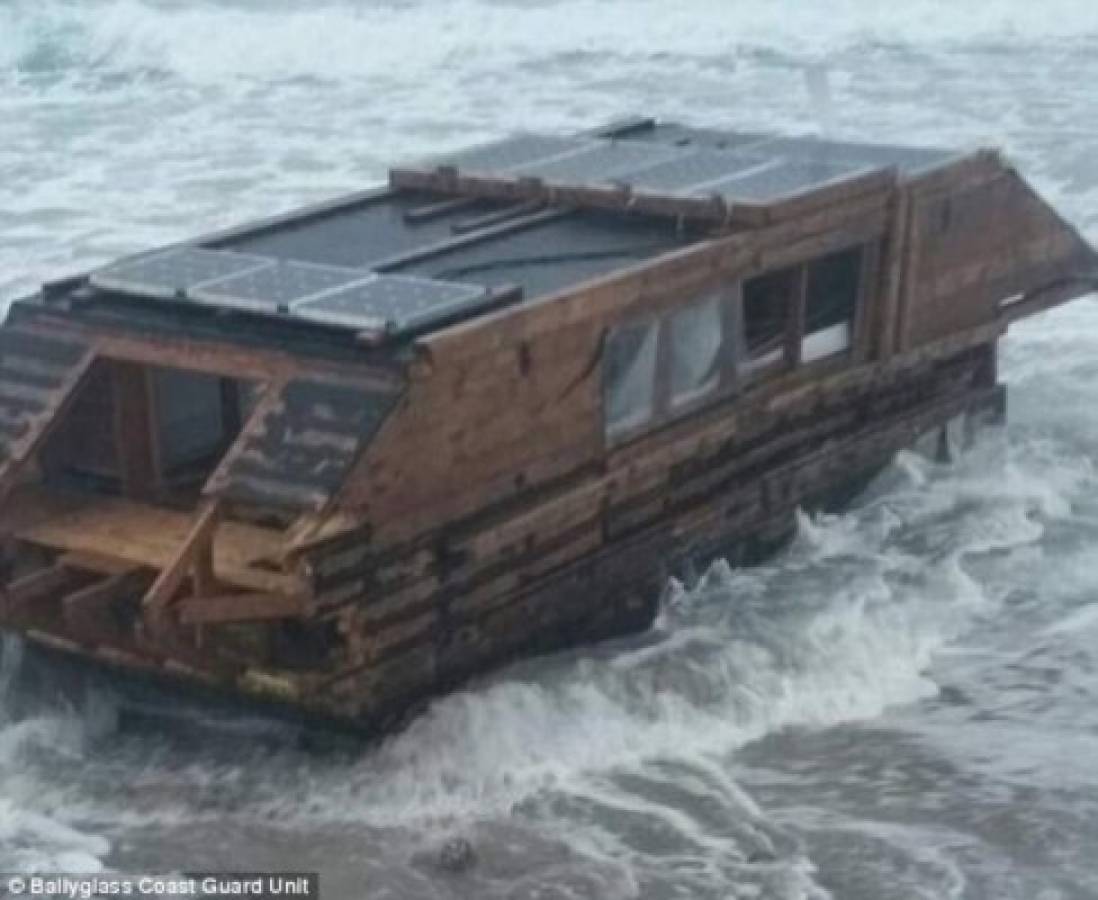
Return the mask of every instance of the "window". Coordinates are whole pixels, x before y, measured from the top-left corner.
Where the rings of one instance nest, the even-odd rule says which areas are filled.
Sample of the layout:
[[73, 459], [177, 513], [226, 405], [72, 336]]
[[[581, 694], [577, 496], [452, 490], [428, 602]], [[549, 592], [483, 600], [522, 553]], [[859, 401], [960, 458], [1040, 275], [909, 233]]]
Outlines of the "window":
[[621, 434], [646, 423], [652, 419], [655, 409], [655, 382], [659, 328], [657, 320], [616, 328], [610, 332], [605, 349], [604, 366], [604, 404], [606, 432], [611, 435]]
[[672, 406], [682, 406], [714, 390], [720, 381], [721, 352], [723, 344], [722, 322], [723, 318], [719, 294], [715, 294], [673, 313], [669, 320], [670, 340], [670, 398]]
[[786, 337], [799, 279], [799, 268], [788, 268], [745, 281], [743, 288], [743, 324], [744, 340], [743, 357], [740, 367], [745, 372], [754, 372], [782, 364], [785, 358]]
[[622, 324], [610, 331], [603, 354], [603, 404], [606, 435], [613, 439], [677, 418], [715, 397], [730, 393], [740, 375], [760, 378], [848, 351], [852, 346], [867, 257], [861, 246], [728, 285], [697, 297], [649, 321]]
[[808, 265], [805, 307], [805, 324], [801, 350], [802, 362], [812, 362], [847, 350], [851, 347], [862, 272], [862, 249], [856, 248], [821, 258]]

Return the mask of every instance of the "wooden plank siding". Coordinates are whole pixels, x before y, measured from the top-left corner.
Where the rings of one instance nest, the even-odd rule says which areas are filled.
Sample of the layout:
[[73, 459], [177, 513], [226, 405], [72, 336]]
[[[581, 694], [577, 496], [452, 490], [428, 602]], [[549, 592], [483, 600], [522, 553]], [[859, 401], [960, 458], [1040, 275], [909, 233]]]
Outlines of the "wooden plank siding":
[[[995, 320], [1000, 314], [1000, 303], [1009, 298], [1057, 286], [1067, 272], [1098, 274], [1098, 264], [1093, 251], [1079, 233], [1040, 198], [1014, 170], [1005, 167], [967, 172], [962, 181], [944, 183], [940, 177], [911, 185], [910, 232], [906, 240], [908, 255], [897, 342], [901, 350]], [[1081, 282], [1074, 296], [1093, 288]]]
[[[370, 717], [425, 689], [438, 689], [515, 652], [598, 636], [597, 616], [608, 634], [644, 620], [670, 566], [688, 552], [715, 553], [730, 543], [772, 539], [788, 527], [795, 507], [888, 460], [894, 452], [960, 411], [1001, 407], [1004, 393], [995, 385], [995, 345], [1007, 322], [997, 307], [964, 302], [943, 327], [926, 326], [943, 314], [934, 307], [983, 275], [960, 268], [987, 247], [971, 246], [947, 258], [927, 231], [929, 205], [944, 194], [975, 205], [978, 215], [1031, 217], [996, 268], [1011, 286], [1065, 265], [1065, 253], [1091, 253], [1040, 201], [1023, 208], [1029, 189], [993, 155], [977, 155], [904, 186], [892, 183], [785, 222], [728, 234], [565, 293], [460, 324], [422, 340], [406, 396], [363, 456], [335, 507], [352, 529], [305, 549], [303, 567], [314, 579], [318, 611], [336, 620], [346, 641], [343, 674], [328, 679], [316, 699]], [[607, 447], [602, 431], [601, 356], [608, 329], [623, 321], [666, 312], [711, 289], [859, 245], [866, 249], [862, 296], [850, 354], [801, 367], [747, 388], [618, 447]], [[987, 200], [1004, 189], [1014, 207]], [[786, 354], [800, 356], [796, 334]], [[964, 227], [977, 233], [980, 222], [969, 218]]]
[[603, 461], [600, 359], [606, 328], [629, 316], [672, 309], [694, 294], [773, 267], [801, 261], [864, 241], [880, 240], [886, 226], [887, 192], [882, 190], [869, 199], [861, 195], [844, 204], [771, 229], [713, 240], [553, 298], [524, 305], [445, 330], [423, 341], [421, 365], [415, 369], [408, 391], [357, 464], [336, 504], [336, 509], [364, 516], [371, 524], [372, 540], [381, 545], [403, 542], [435, 524], [451, 520]]
[[717, 554], [737, 542], [777, 536], [789, 528], [795, 508], [880, 465], [922, 433], [961, 412], [1001, 404], [1001, 389], [987, 381], [994, 346], [985, 342], [883, 384], [863, 384], [847, 393], [836, 393], [823, 408], [807, 400], [800, 409], [775, 414], [673, 465], [664, 463], [660, 479], [626, 492], [608, 477], [585, 483], [524, 514], [466, 532], [437, 530], [428, 541], [414, 541], [382, 553], [348, 539], [340, 550], [316, 547], [309, 555], [318, 591], [317, 605], [336, 618], [349, 640], [342, 671], [317, 684], [312, 702], [344, 714], [371, 717], [393, 711], [410, 697], [441, 688], [521, 652], [559, 647], [646, 626], [667, 574], [687, 556]]

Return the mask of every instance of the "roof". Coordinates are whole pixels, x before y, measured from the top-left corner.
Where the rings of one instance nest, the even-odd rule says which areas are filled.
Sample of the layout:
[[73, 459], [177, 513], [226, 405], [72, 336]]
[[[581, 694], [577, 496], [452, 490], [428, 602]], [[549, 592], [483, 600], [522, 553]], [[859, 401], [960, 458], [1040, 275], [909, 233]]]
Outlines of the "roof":
[[697, 129], [672, 124], [654, 124], [646, 128], [633, 128], [612, 137], [523, 134], [415, 164], [406, 168], [535, 180], [554, 186], [627, 186], [633, 191], [683, 197], [719, 196], [730, 202], [773, 202], [874, 171], [895, 167], [903, 175], [917, 174], [959, 157], [958, 151], [835, 141], [814, 137], [790, 137], [759, 133]]
[[[880, 178], [882, 172], [916, 174], [955, 158], [956, 152], [698, 129], [639, 120], [578, 135], [519, 135], [392, 171], [391, 186], [125, 259], [101, 268], [72, 289], [43, 292], [47, 302], [62, 300], [73, 313], [108, 316], [113, 324], [130, 319], [145, 327], [204, 328], [228, 338], [353, 344], [365, 333], [389, 344], [480, 314], [488, 309], [553, 292], [667, 252], [713, 233], [712, 198], [719, 210], [757, 208], [809, 193]], [[631, 203], [607, 208], [586, 200], [591, 189], [628, 194]]]

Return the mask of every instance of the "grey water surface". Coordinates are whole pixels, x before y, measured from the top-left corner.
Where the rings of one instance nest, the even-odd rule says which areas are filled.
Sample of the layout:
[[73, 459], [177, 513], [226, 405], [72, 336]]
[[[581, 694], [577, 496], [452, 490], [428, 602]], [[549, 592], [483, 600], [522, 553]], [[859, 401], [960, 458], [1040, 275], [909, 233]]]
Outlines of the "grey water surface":
[[[671, 584], [657, 628], [639, 638], [518, 666], [436, 703], [408, 729], [375, 748], [326, 757], [259, 740], [134, 733], [93, 741], [81, 720], [59, 703], [17, 715], [10, 694], [0, 701], [0, 871], [320, 870], [326, 898], [768, 898], [1061, 900], [1098, 897], [1098, 306], [1093, 296], [1016, 328], [1004, 342], [1002, 374], [1010, 389], [1010, 426], [949, 468], [905, 453], [845, 515], [802, 519], [795, 544], [767, 565], [746, 571], [716, 564], [692, 591]], [[575, 129], [637, 111], [693, 122], [935, 146], [999, 146], [1090, 239], [1098, 241], [1098, 5], [1089, 0], [942, 2], [679, 0], [316, 0], [0, 0], [0, 301], [120, 254], [367, 185], [383, 178], [386, 163], [524, 129]], [[467, 874], [444, 874], [433, 864], [438, 845], [455, 834], [471, 840], [479, 860]]]

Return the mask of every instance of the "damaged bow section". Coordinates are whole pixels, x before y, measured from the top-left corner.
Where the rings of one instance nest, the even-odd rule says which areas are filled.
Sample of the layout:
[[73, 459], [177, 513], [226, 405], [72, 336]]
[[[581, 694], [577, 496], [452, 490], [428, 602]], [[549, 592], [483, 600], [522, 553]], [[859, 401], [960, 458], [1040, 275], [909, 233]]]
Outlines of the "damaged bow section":
[[996, 343], [1011, 322], [1095, 289], [1098, 256], [1000, 156], [706, 130], [634, 120], [571, 136], [524, 135], [393, 170], [388, 187], [125, 259], [16, 302], [0, 333], [0, 628], [136, 684], [148, 678], [377, 732], [433, 694], [506, 660], [646, 628], [665, 576], [688, 561], [723, 554], [745, 562], [788, 534], [796, 508], [840, 497], [923, 436], [954, 436], [965, 423], [1002, 418], [1005, 393], [996, 376]]

